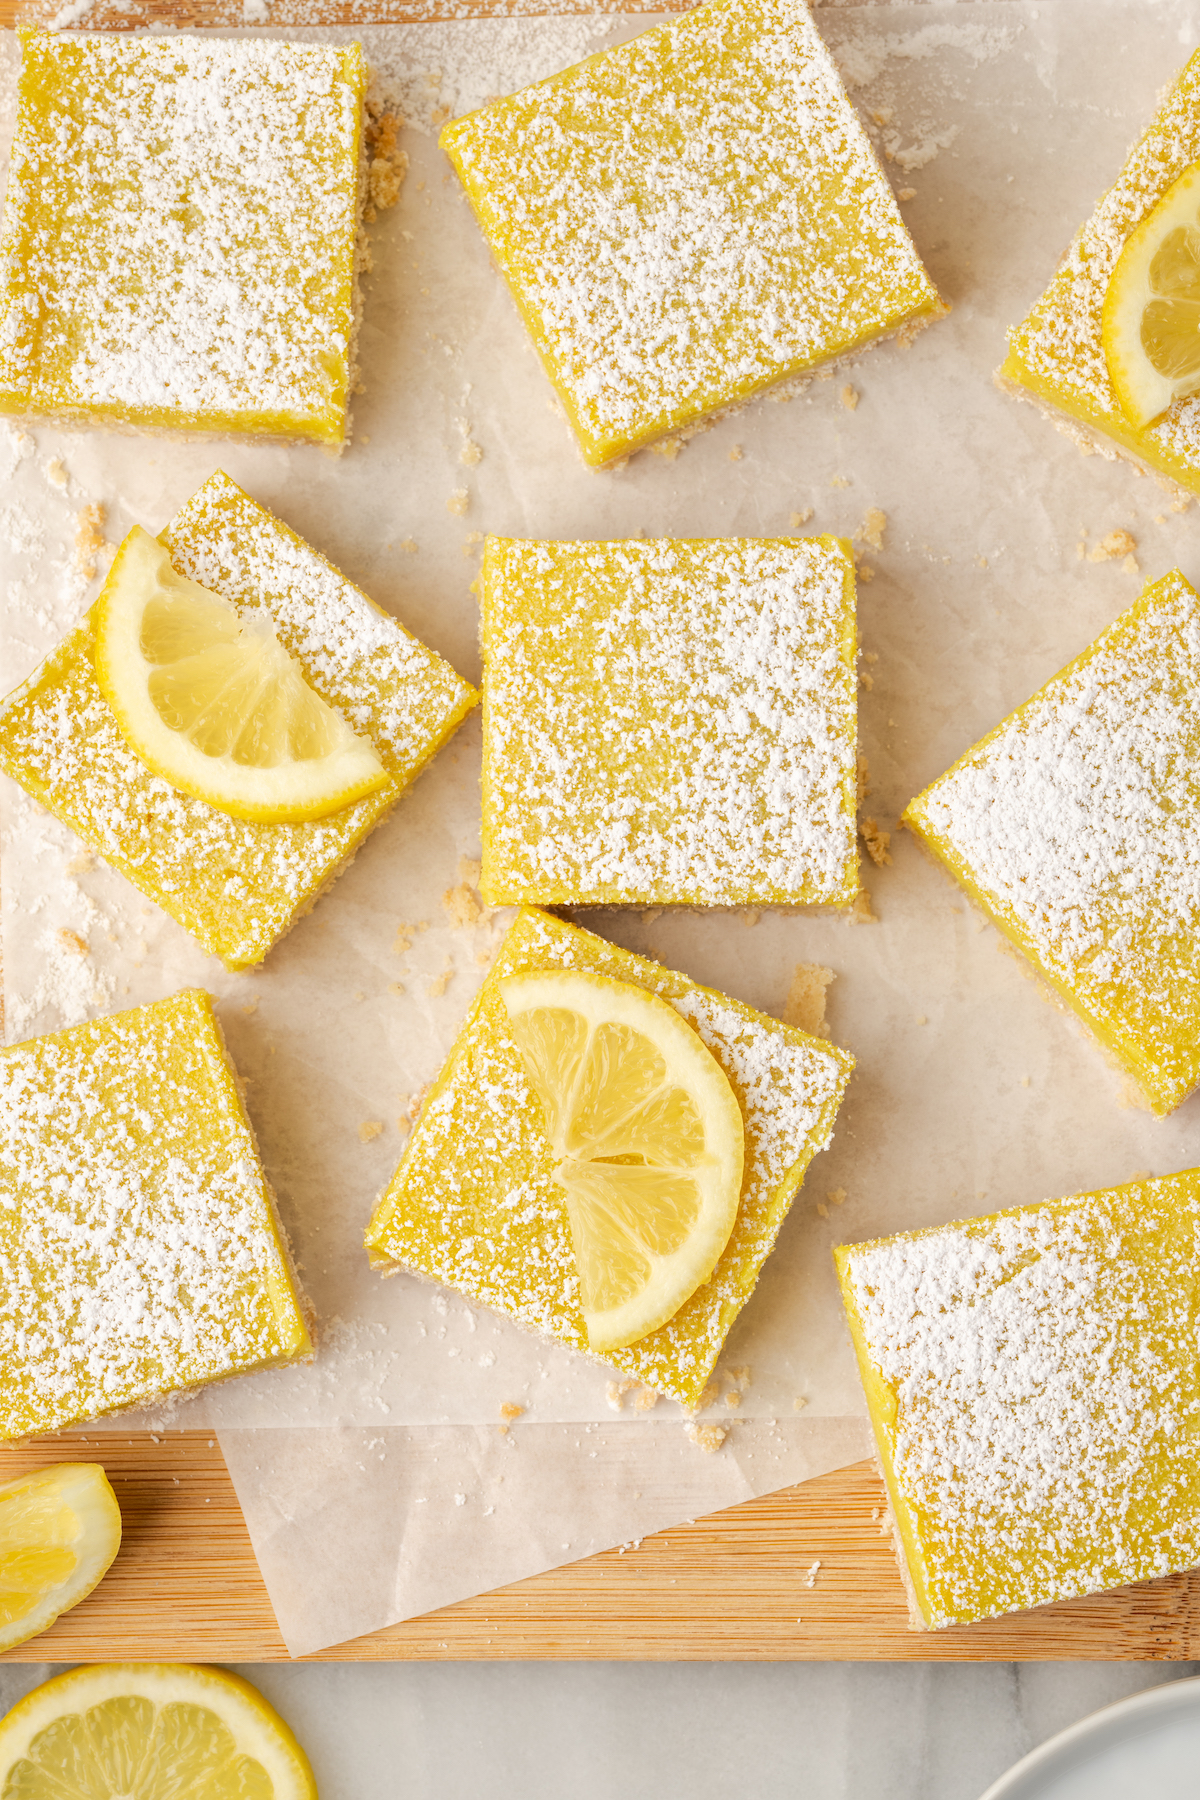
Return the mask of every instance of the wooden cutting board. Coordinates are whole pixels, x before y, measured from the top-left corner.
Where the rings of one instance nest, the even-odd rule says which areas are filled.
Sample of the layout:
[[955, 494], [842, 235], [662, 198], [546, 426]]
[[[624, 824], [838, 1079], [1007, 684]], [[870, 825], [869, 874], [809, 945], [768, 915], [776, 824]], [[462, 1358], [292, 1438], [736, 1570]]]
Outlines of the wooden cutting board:
[[[645, 1539], [637, 1550], [607, 1552], [322, 1652], [315, 1660], [629, 1659], [634, 1660], [797, 1660], [1190, 1659], [1200, 1657], [1200, 1570], [973, 1627], [930, 1634], [911, 1631], [891, 1545], [880, 1531], [881, 1483], [865, 1462]], [[205, 1432], [125, 1437], [69, 1434], [0, 1449], [0, 1482], [52, 1461], [102, 1460], [122, 1506], [125, 1541], [113, 1569], [92, 1596], [43, 1636], [9, 1653], [5, 1660], [277, 1660], [287, 1657], [219, 1448]]]
[[[325, 1651], [316, 1660], [543, 1658], [700, 1660], [887, 1659], [891, 1660], [1188, 1659], [1200, 1657], [1200, 1570], [974, 1627], [929, 1634], [911, 1631], [891, 1544], [881, 1533], [882, 1486], [871, 1465], [863, 1463], [643, 1540], [636, 1550], [608, 1552]], [[0, 1449], [0, 1482], [51, 1461], [102, 1460], [116, 1491], [124, 1519], [124, 1544], [113, 1569], [91, 1597], [43, 1636], [2, 1659], [62, 1662], [117, 1659], [276, 1660], [287, 1657], [220, 1449], [204, 1432], [162, 1436], [61, 1436]], [[273, 0], [271, 24], [407, 23], [482, 15], [651, 10], [646, 0], [374, 0], [360, 8], [343, 0]], [[182, 25], [241, 25], [242, 0], [98, 0], [80, 26], [123, 30], [167, 19]], [[40, 0], [0, 0], [0, 26], [50, 17], [57, 8]], [[660, 0], [653, 10], [684, 10], [689, 0]]]

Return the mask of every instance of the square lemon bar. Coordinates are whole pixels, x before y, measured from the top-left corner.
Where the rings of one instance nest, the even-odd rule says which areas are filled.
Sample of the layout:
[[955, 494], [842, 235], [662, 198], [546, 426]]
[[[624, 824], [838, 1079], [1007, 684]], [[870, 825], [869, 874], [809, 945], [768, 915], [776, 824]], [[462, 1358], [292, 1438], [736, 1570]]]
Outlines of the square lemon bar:
[[1165, 1575], [1200, 1563], [1200, 1460], [1195, 1453], [1200, 1404], [1195, 1312], [1200, 1266], [1200, 1169], [835, 1250], [835, 1257], [917, 1621], [928, 1628], [960, 1623]]
[[685, 1406], [695, 1406], [735, 1319], [752, 1292], [812, 1155], [827, 1146], [853, 1061], [847, 1053], [533, 908], [521, 910], [431, 1092], [393, 1180], [380, 1200], [365, 1238], [372, 1262], [385, 1269], [406, 1268], [494, 1308], [525, 1328], [588, 1353], [567, 1211], [553, 1168], [543, 1115], [512, 1032], [499, 983], [520, 970], [580, 970], [636, 985], [668, 1000], [700, 1036], [729, 1078], [744, 1116], [745, 1172], [737, 1219], [712, 1277], [660, 1328], [604, 1360]]
[[907, 806], [903, 819], [1087, 1026], [1160, 1117], [1178, 1105], [1200, 1081], [1200, 597], [1177, 570], [1146, 587], [1138, 601], [1088, 648]]
[[255, 965], [328, 886], [479, 697], [474, 689], [227, 476], [218, 471], [188, 502], [159, 536], [177, 570], [242, 608], [269, 612], [282, 647], [298, 660], [311, 687], [374, 744], [391, 778], [385, 786], [328, 817], [302, 824], [267, 824], [243, 820], [177, 790], [143, 764], [122, 735], [98, 684], [93, 659], [92, 613], [0, 707], [0, 766], [233, 970]]
[[208, 994], [189, 989], [165, 1000], [0, 1050], [0, 1438], [50, 1431], [211, 1381], [308, 1356], [312, 1350], [272, 1199]]
[[859, 886], [856, 838], [856, 634], [853, 560], [843, 540], [824, 537], [807, 540], [731, 539], [570, 543], [488, 538], [481, 577], [485, 660], [482, 890], [490, 903], [763, 905], [852, 904]]
[[357, 306], [356, 269], [364, 65], [360, 47], [178, 36], [78, 35], [26, 30], [17, 122], [0, 254], [0, 413], [130, 427], [263, 434], [338, 446], [344, 442]]
[[1111, 380], [1102, 339], [1102, 313], [1109, 282], [1127, 238], [1191, 163], [1200, 158], [1200, 52], [1193, 56], [1168, 91], [1159, 110], [1131, 151], [1113, 186], [1101, 197], [1090, 219], [1081, 227], [1048, 287], [1023, 322], [1009, 333], [1009, 353], [997, 375], [1001, 386], [1035, 402], [1088, 452], [1096, 450], [1111, 458], [1121, 454], [1143, 467], [1167, 475], [1192, 492], [1200, 492], [1200, 395], [1174, 401], [1164, 416], [1145, 428], [1135, 425], [1122, 409]]
[[604, 464], [768, 386], [945, 310], [902, 221], [895, 198], [803, 0], [710, 0], [695, 11], [446, 126], [440, 136], [590, 464]]

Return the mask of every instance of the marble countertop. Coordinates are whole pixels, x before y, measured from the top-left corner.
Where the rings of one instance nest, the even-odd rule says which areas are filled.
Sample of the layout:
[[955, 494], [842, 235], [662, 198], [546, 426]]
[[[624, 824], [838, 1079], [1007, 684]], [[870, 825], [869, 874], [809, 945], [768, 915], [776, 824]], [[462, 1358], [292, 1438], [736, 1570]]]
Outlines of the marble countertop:
[[[720, 1800], [747, 1789], [761, 1800], [919, 1800], [974, 1800], [1022, 1754], [1077, 1719], [1126, 1695], [1200, 1671], [1196, 1664], [1062, 1662], [1007, 1664], [502, 1664], [240, 1665], [287, 1719], [312, 1759], [322, 1800], [503, 1800], [518, 1794], [526, 1800], [673, 1800]], [[0, 1665], [0, 1709], [57, 1671], [49, 1664]]]

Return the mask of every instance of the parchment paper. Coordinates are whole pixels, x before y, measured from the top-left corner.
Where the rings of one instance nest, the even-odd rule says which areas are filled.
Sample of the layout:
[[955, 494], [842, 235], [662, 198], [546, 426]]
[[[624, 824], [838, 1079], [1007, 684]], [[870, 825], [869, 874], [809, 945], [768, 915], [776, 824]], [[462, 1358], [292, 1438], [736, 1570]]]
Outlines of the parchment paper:
[[[400, 1152], [409, 1098], [438, 1070], [506, 918], [457, 929], [441, 901], [478, 850], [479, 723], [468, 723], [316, 911], [252, 975], [230, 976], [115, 874], [80, 865], [71, 835], [5, 784], [3, 840], [4, 967], [12, 1039], [201, 983], [214, 993], [320, 1326], [313, 1365], [233, 1382], [178, 1407], [168, 1423], [218, 1429], [287, 1643], [298, 1654], [858, 1458], [870, 1445], [828, 1255], [832, 1244], [1183, 1167], [1200, 1156], [1197, 1101], [1161, 1124], [1122, 1105], [1120, 1080], [904, 834], [893, 840], [891, 866], [866, 871], [879, 922], [852, 927], [836, 915], [603, 912], [578, 921], [769, 1011], [781, 1011], [798, 961], [828, 965], [831, 1034], [859, 1058], [831, 1151], [815, 1161], [753, 1299], [730, 1337], [706, 1421], [730, 1427], [720, 1452], [705, 1456], [673, 1406], [613, 1412], [605, 1371], [417, 1281], [373, 1276], [361, 1250], [362, 1227]], [[224, 467], [472, 679], [479, 677], [473, 580], [480, 532], [572, 537], [784, 533], [810, 507], [806, 530], [855, 534], [872, 506], [889, 520], [858, 600], [866, 673], [859, 727], [874, 790], [864, 810], [890, 829], [903, 803], [1174, 564], [1196, 580], [1195, 523], [1150, 481], [1077, 450], [1035, 413], [991, 388], [1006, 325], [1021, 316], [1197, 37], [1197, 8], [1183, 0], [966, 1], [959, 5], [823, 7], [818, 16], [893, 176], [918, 245], [954, 313], [904, 349], [885, 345], [789, 399], [763, 399], [691, 441], [675, 459], [645, 452], [618, 473], [585, 469], [435, 140], [437, 109], [463, 110], [653, 21], [520, 20], [290, 35], [358, 35], [407, 111], [412, 165], [400, 205], [374, 228], [354, 446], [337, 462], [318, 452], [39, 431], [0, 436], [0, 550], [7, 587], [0, 665], [5, 690], [25, 675], [92, 597], [70, 565], [75, 516], [85, 501], [104, 502], [113, 543], [136, 521], [155, 531], [216, 466]], [[1140, 575], [1087, 553], [1117, 525], [1137, 539]], [[498, 1430], [502, 1405], [526, 1409], [508, 1432]], [[404, 955], [396, 927], [424, 922]]]

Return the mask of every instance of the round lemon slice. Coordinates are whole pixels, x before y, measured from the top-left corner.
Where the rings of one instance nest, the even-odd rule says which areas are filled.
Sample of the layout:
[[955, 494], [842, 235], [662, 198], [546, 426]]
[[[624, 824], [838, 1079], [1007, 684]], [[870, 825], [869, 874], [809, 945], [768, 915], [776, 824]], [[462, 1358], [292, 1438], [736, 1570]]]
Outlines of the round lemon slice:
[[20, 1800], [264, 1800], [318, 1800], [310, 1763], [286, 1724], [249, 1682], [218, 1668], [166, 1663], [82, 1665], [37, 1687], [0, 1721], [0, 1794]]
[[518, 973], [500, 984], [512, 1031], [544, 1113], [558, 1181], [565, 1193], [589, 1345], [602, 1354], [633, 1343], [665, 1324], [711, 1275], [736, 1220], [743, 1173], [744, 1137], [740, 1108], [726, 1075], [697, 1034], [668, 1003], [639, 987], [592, 974], [572, 971]]
[[63, 1463], [22, 1476], [0, 1487], [0, 1650], [7, 1650], [46, 1629], [56, 1618], [85, 1598], [104, 1576], [120, 1548], [122, 1527], [119, 1508], [102, 1466], [90, 1463]]
[[1200, 390], [1200, 161], [1189, 167], [1128, 237], [1111, 276], [1102, 312], [1102, 343], [1112, 382], [1123, 412], [1139, 428], [1152, 424], [1176, 400]]
[[384, 785], [389, 777], [374, 747], [356, 732], [308, 686], [298, 664], [279, 643], [270, 619], [241, 616], [229, 602], [176, 572], [164, 547], [137, 526], [121, 544], [96, 606], [95, 665], [99, 684], [124, 737], [144, 764], [172, 785], [236, 817], [266, 823], [301, 822], [325, 817]]

